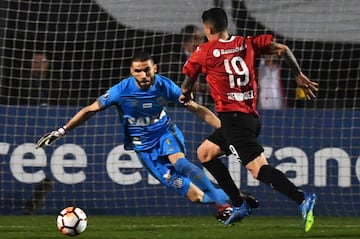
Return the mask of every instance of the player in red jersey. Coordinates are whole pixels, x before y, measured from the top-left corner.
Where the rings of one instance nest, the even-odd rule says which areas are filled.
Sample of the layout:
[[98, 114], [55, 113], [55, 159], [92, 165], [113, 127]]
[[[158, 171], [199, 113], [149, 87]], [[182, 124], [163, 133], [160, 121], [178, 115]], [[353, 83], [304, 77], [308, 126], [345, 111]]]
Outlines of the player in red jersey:
[[190, 98], [192, 87], [199, 73], [206, 73], [206, 80], [210, 87], [210, 91], [215, 103], [222, 127], [218, 129], [205, 140], [198, 148], [198, 156], [203, 165], [215, 178], [231, 199], [234, 205], [232, 214], [223, 224], [227, 226], [251, 214], [251, 210], [244, 200], [239, 196], [239, 191], [226, 168], [218, 156], [225, 153], [234, 154], [243, 165], [251, 172], [252, 176], [260, 181], [270, 185], [275, 189], [295, 201], [299, 206], [303, 216], [305, 231], [310, 231], [314, 221], [313, 210], [316, 199], [316, 194], [305, 194], [298, 188], [280, 171], [269, 165], [264, 154], [264, 149], [256, 139], [260, 132], [261, 124], [256, 107], [257, 103], [257, 82], [255, 72], [255, 59], [262, 54], [275, 54], [284, 59], [292, 71], [298, 86], [304, 90], [307, 99], [314, 99], [318, 90], [318, 84], [309, 80], [302, 72], [293, 54], [286, 45], [275, 42], [272, 35], [266, 34], [251, 37], [231, 36], [227, 29], [227, 16], [224, 10], [220, 8], [213, 8], [203, 12], [202, 18], [204, 31], [209, 41], [200, 45], [192, 54], [183, 67], [183, 72], [186, 76], [182, 86], [182, 95], [179, 100], [187, 102]]

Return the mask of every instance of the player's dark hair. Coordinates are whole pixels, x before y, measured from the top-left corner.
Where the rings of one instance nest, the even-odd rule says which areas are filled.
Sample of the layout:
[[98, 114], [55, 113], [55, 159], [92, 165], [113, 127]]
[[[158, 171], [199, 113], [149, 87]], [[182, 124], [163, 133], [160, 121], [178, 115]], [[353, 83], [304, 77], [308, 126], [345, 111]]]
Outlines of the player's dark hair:
[[150, 60], [150, 61], [154, 62], [154, 60], [152, 56], [148, 53], [143, 51], [140, 51], [136, 52], [133, 56], [131, 60], [131, 63], [136, 62], [142, 62]]
[[195, 25], [187, 25], [181, 29], [182, 39], [183, 42], [188, 42], [194, 38], [194, 34], [197, 30], [201, 30]]
[[211, 25], [216, 33], [222, 32], [223, 31], [227, 29], [228, 25], [228, 20], [226, 12], [221, 8], [211, 8], [211, 9], [204, 11], [202, 15], [202, 19], [203, 23], [206, 23]]

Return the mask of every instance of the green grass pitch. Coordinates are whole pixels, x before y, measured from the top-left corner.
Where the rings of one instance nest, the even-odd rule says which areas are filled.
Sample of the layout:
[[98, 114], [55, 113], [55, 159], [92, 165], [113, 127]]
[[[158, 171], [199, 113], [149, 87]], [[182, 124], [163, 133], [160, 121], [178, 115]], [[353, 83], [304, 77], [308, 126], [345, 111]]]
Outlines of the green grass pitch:
[[[200, 239], [229, 239], [274, 238], [279, 239], [284, 238], [288, 239], [295, 238], [324, 238], [328, 239], [351, 238], [360, 238], [360, 218], [334, 217], [316, 217], [314, 226], [310, 232], [306, 233], [303, 231], [301, 217], [266, 217], [252, 216], [233, 226], [225, 228], [212, 217], [162, 217], [158, 216], [150, 217], [96, 216], [89, 215], [88, 220], [88, 226], [85, 232], [74, 238], [101, 239]], [[0, 239], [23, 239], [67, 238], [71, 238], [60, 234], [56, 227], [56, 216], [0, 216]]]

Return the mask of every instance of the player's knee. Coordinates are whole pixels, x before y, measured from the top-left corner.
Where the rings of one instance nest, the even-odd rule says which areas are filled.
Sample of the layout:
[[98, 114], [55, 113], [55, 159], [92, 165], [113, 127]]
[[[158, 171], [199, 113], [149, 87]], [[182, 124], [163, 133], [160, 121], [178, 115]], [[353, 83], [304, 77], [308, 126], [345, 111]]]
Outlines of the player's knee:
[[199, 160], [199, 161], [203, 163], [208, 161], [207, 158], [208, 160], [208, 155], [209, 155], [207, 151], [205, 150], [200, 146], [197, 150], [197, 156]]
[[259, 171], [258, 170], [254, 170], [248, 169], [248, 170], [251, 174], [254, 179], [257, 179]]
[[246, 167], [251, 174], [254, 179], [257, 179], [261, 166], [257, 164], [256, 165], [252, 165], [252, 167], [248, 167], [248, 164]]
[[191, 184], [187, 193], [187, 195], [186, 195], [189, 200], [194, 203], [201, 203], [203, 198], [204, 193], [193, 184]]
[[262, 153], [256, 158], [250, 162], [246, 165], [247, 170], [250, 172], [253, 178], [258, 179], [259, 174], [260, 170], [264, 165], [268, 165], [268, 163], [264, 154]]
[[199, 196], [195, 196], [197, 197], [193, 197], [189, 198], [191, 202], [196, 203], [201, 203], [202, 198]]
[[218, 156], [220, 152], [218, 151], [220, 151], [219, 147], [214, 144], [209, 144], [209, 141], [206, 141], [198, 147], [197, 152], [197, 156], [200, 162], [203, 163], [207, 162]]

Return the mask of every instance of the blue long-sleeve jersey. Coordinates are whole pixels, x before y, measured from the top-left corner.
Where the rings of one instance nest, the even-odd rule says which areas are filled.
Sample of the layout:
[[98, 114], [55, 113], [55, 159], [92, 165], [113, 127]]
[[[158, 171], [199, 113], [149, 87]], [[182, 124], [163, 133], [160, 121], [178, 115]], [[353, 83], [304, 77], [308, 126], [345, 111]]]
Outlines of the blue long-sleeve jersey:
[[125, 149], [133, 149], [136, 151], [143, 151], [152, 148], [162, 135], [170, 130], [172, 123], [172, 119], [168, 116], [165, 105], [169, 101], [173, 102], [177, 104], [181, 104], [178, 99], [181, 94], [181, 89], [171, 80], [161, 75], [156, 74], [155, 76], [154, 84], [147, 90], [143, 90], [139, 88], [134, 77], [129, 77], [121, 81], [117, 84], [113, 86], [103, 95], [98, 98], [98, 101], [103, 109], [114, 105], [118, 107], [121, 123], [124, 128], [125, 140], [124, 138]]

